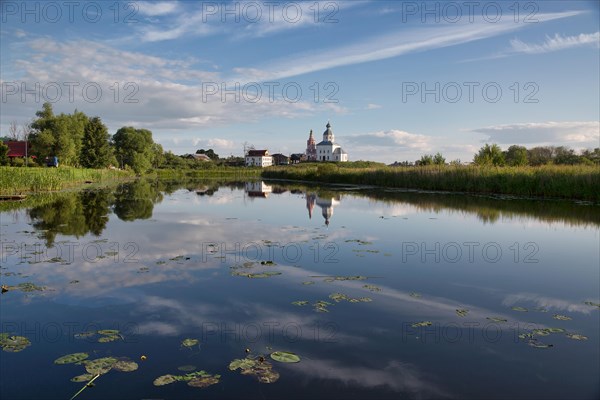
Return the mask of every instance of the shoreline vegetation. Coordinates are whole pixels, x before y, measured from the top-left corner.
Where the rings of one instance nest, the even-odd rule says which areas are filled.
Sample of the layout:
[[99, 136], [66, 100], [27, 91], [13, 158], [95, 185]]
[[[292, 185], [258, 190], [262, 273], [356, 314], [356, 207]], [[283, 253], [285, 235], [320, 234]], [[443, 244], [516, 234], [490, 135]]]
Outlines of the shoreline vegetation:
[[429, 191], [441, 191], [497, 195], [578, 200], [600, 202], [600, 167], [579, 165], [574, 166], [564, 165], [550, 165], [533, 167], [527, 166], [514, 167], [502, 166], [481, 166], [473, 165], [465, 166], [457, 165], [406, 167], [393, 167], [383, 166], [350, 168], [333, 164], [311, 165], [307, 163], [292, 166], [267, 168], [263, 171], [262, 177], [266, 179], [278, 179], [333, 184], [367, 185], [385, 188], [410, 189]]
[[[562, 165], [502, 167], [472, 165], [468, 166], [455, 165], [407, 167], [373, 166], [306, 163], [302, 164], [267, 168], [228, 167], [224, 166], [205, 169], [153, 169], [141, 177], [171, 180], [186, 179], [272, 179], [325, 184], [367, 185], [382, 188], [455, 192], [476, 194], [578, 200], [600, 203], [600, 167], [579, 165], [574, 166]], [[0, 167], [0, 195], [5, 196], [56, 191], [91, 184], [101, 184], [136, 179], [136, 175], [129, 170], [70, 168], [72, 167], [44, 168]]]

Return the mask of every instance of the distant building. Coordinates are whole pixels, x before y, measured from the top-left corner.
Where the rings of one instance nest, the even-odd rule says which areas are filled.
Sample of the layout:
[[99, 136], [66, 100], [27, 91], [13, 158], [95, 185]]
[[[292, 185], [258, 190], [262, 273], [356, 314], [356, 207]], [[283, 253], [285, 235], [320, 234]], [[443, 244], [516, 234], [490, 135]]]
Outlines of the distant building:
[[323, 134], [323, 140], [316, 145], [317, 156], [317, 160], [322, 162], [325, 161], [338, 161], [343, 162], [348, 161], [348, 154], [343, 150], [339, 144], [335, 143], [334, 135], [329, 122], [328, 124], [327, 122], [326, 129]]
[[3, 143], [8, 146], [8, 151], [7, 156], [11, 159], [16, 158], [20, 158], [31, 157], [35, 158], [35, 156], [30, 156], [31, 150], [31, 142], [19, 141], [7, 141]]
[[298, 164], [298, 163], [307, 161], [307, 157], [305, 154], [301, 153], [296, 153], [291, 155], [290, 160], [291, 164]]
[[310, 132], [309, 137], [307, 141], [306, 157], [307, 161], [317, 161], [317, 151], [316, 144], [315, 140], [313, 136], [313, 131], [311, 128]]
[[200, 161], [212, 161], [210, 157], [209, 157], [205, 154], [193, 154], [192, 156], [195, 160]]
[[245, 157], [245, 162], [246, 166], [250, 166], [267, 167], [273, 165], [273, 157], [269, 154], [268, 150], [249, 150]]
[[273, 159], [273, 165], [288, 165], [290, 162], [290, 158], [282, 154], [274, 154], [272, 155]]

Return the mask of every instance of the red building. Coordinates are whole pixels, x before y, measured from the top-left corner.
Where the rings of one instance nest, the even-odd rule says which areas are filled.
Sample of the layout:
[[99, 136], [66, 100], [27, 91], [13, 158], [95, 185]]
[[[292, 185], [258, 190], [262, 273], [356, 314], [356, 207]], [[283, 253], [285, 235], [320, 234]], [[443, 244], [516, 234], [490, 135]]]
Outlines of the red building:
[[7, 155], [10, 158], [24, 158], [28, 156], [35, 158], [35, 156], [30, 156], [31, 150], [31, 142], [19, 141], [7, 141], [3, 143], [8, 146], [9, 149]]

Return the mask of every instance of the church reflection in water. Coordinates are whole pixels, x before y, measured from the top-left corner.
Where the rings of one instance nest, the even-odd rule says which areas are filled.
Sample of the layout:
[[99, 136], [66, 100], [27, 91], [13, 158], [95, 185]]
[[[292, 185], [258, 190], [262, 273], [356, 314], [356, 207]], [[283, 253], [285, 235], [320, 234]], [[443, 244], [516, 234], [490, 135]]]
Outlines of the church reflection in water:
[[315, 193], [306, 192], [306, 207], [308, 211], [309, 219], [312, 219], [312, 215], [315, 204], [321, 208], [321, 214], [325, 220], [325, 224], [328, 226], [333, 215], [334, 207], [340, 204], [340, 195], [330, 196], [320, 196]]
[[266, 184], [262, 181], [257, 181], [253, 182], [246, 182], [245, 187], [245, 191], [248, 197], [252, 198], [257, 197], [267, 198], [272, 192], [272, 186]]

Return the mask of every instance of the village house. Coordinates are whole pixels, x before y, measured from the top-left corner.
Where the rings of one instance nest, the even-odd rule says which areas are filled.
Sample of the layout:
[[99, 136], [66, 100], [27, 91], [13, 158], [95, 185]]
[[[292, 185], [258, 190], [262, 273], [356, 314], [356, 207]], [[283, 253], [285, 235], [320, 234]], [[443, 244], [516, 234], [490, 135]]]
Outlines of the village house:
[[269, 154], [268, 150], [249, 150], [245, 157], [245, 162], [246, 166], [268, 167], [273, 165], [273, 157]]
[[272, 155], [273, 159], [273, 165], [288, 165], [290, 162], [290, 158], [282, 154], [281, 154], [277, 153], [279, 154], [274, 154]]

